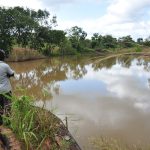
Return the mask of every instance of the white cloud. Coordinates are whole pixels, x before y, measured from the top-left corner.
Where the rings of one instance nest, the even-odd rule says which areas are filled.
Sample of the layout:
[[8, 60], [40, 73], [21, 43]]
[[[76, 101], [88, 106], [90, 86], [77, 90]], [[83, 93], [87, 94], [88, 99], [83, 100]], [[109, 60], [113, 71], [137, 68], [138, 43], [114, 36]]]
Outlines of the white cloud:
[[40, 1], [36, 0], [0, 0], [0, 6], [11, 7], [18, 6], [31, 8], [36, 9], [36, 10], [41, 8], [42, 7], [42, 3]]
[[[144, 69], [144, 65], [137, 65], [137, 61], [133, 61], [129, 69], [124, 67], [120, 64], [113, 65], [111, 69], [108, 69], [110, 70], [104, 68], [100, 70], [101, 71], [95, 73], [95, 72], [90, 71], [91, 68], [88, 68], [88, 74], [85, 75], [85, 79], [92, 79], [90, 80], [96, 79], [103, 82], [106, 86], [108, 91], [111, 93], [115, 93], [115, 96], [121, 98], [127, 99], [131, 99], [137, 102], [143, 101], [146, 100], [149, 104], [149, 99], [150, 93], [148, 92], [149, 90], [147, 86], [147, 82], [150, 77], [150, 73], [145, 70]], [[136, 78], [135, 76], [136, 73]]]
[[46, 6], [52, 5], [50, 6], [58, 5], [71, 3], [77, 1], [75, 0], [38, 0], [40, 1]]
[[[66, 17], [59, 18], [59, 15], [57, 19], [58, 21], [58, 27], [56, 28], [62, 29], [64, 30], [76, 25], [83, 28], [88, 34], [89, 38], [93, 33], [97, 32], [104, 35], [105, 34], [111, 34], [114, 36], [119, 37], [128, 35], [132, 35], [134, 39], [141, 37], [145, 38], [149, 36], [150, 32], [150, 27], [149, 29], [150, 23], [150, 12], [148, 8], [150, 7], [150, 0], [144, 0], [140, 1], [134, 0], [106, 0], [108, 5], [107, 4], [106, 12], [103, 16], [99, 16], [99, 18], [93, 19], [86, 19], [86, 21], [83, 17], [82, 20], [76, 20], [73, 18], [69, 20], [63, 19]], [[58, 11], [64, 9], [63, 5], [74, 4], [78, 4], [78, 6], [82, 3], [88, 4], [88, 2], [97, 3], [102, 3], [105, 1], [99, 0], [12, 0], [0, 0], [0, 5], [3, 6], [22, 6], [37, 9], [41, 8], [42, 9], [48, 9], [52, 15], [56, 13], [56, 17]], [[75, 7], [74, 9], [70, 14], [71, 16], [71, 13], [75, 13]], [[62, 11], [68, 11], [66, 10], [68, 9], [64, 10]], [[93, 9], [95, 8], [91, 8], [91, 10]], [[87, 12], [82, 12], [85, 13]]]
[[87, 2], [98, 2], [102, 0], [97, 1], [99, 0], [81, 0], [83, 1], [79, 0], [38, 0], [41, 1], [44, 5], [45, 3], [45, 6], [51, 5], [55, 6], [53, 5], [61, 5], [73, 3]]
[[[64, 29], [77, 25], [83, 28], [91, 37], [93, 33], [97, 32], [101, 34], [112, 34], [112, 35], [117, 37], [129, 35], [129, 34], [133, 36], [133, 38], [143, 37], [144, 38], [148, 37], [150, 33], [150, 27], [149, 29], [150, 23], [150, 19], [147, 18], [150, 17], [150, 14], [147, 8], [150, 7], [150, 1], [148, 0], [139, 1], [135, 0], [112, 0], [107, 8], [107, 11], [105, 15], [96, 19], [84, 20], [79, 21], [81, 22], [77, 22], [70, 20], [69, 21], [61, 20], [57, 23]], [[146, 19], [148, 20], [143, 19], [143, 13], [145, 17], [147, 15]]]
[[148, 11], [145, 11], [146, 6], [147, 7], [150, 7], [150, 1], [148, 0], [139, 1], [135, 0], [113, 0], [113, 1], [107, 9], [107, 14], [110, 15], [110, 14], [114, 16], [119, 18], [120, 20], [125, 21], [130, 21], [132, 22], [134, 20], [138, 20], [142, 17], [143, 13], [147, 13], [148, 15]]

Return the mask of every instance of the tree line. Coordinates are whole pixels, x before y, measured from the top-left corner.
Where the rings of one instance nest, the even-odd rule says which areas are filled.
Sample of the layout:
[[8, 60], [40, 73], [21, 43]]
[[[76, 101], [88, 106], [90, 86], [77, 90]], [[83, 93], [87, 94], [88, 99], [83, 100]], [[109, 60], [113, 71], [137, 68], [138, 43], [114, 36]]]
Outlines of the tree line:
[[11, 49], [12, 49], [14, 45], [16, 45], [20, 47], [28, 47], [33, 49], [42, 50], [50, 49], [50, 47], [52, 43], [56, 44], [60, 44], [60, 43], [65, 37], [65, 33], [64, 31], [56, 30], [52, 30], [52, 27], [56, 25], [56, 16], [52, 16], [50, 19], [50, 14], [48, 11], [39, 9], [40, 10], [36, 11], [31, 9], [25, 9], [21, 7], [17, 7], [11, 8], [0, 7], [0, 23], [1, 21], [0, 30], [0, 48], [6, 50], [7, 54], [8, 54]]
[[70, 29], [66, 31], [60, 30], [55, 30], [54, 28], [57, 24], [57, 20], [56, 16], [50, 16], [50, 13], [48, 11], [40, 9], [36, 11], [32, 9], [20, 7], [12, 7], [11, 8], [0, 7], [0, 48], [5, 50], [8, 55], [11, 50], [16, 46], [28, 48], [40, 51], [41, 52], [46, 55], [60, 54], [62, 55], [69, 54], [73, 54], [85, 52], [102, 51], [106, 49], [125, 48], [133, 47], [138, 44], [139, 45], [143, 45], [150, 46], [150, 38], [143, 40], [143, 38], [139, 38], [135, 42], [130, 35], [125, 36], [117, 39], [111, 35], [101, 35], [98, 33], [94, 33], [90, 39], [87, 38], [87, 34], [81, 27], [75, 26]]

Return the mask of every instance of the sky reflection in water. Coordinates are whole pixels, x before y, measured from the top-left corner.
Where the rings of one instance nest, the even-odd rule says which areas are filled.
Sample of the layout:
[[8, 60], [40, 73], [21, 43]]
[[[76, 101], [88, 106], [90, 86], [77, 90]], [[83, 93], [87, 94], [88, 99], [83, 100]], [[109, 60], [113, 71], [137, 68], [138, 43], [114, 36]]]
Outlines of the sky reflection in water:
[[[133, 60], [129, 68], [123, 67], [121, 63], [117, 63], [108, 69], [104, 67], [99, 70], [94, 71], [91, 65], [86, 66], [87, 73], [82, 79], [76, 80], [59, 81], [60, 91], [59, 95], [55, 95], [53, 103], [57, 106], [59, 113], [64, 114], [74, 114], [81, 119], [79, 123], [70, 122], [70, 127], [72, 123], [76, 124], [78, 140], [81, 145], [86, 145], [87, 143], [85, 142], [89, 137], [105, 135], [115, 137], [123, 140], [127, 142], [131, 142], [135, 143], [138, 141], [144, 142], [150, 139], [150, 123], [149, 119], [150, 115], [150, 89], [148, 80], [150, 77], [150, 72], [146, 71], [144, 65], [137, 65], [137, 60]], [[70, 120], [74, 118], [73, 116]]]
[[[101, 67], [93, 63], [84, 63], [81, 61], [76, 59], [71, 62], [56, 60], [57, 64], [52, 63], [56, 61], [44, 61], [41, 63], [32, 62], [31, 68], [26, 69], [22, 71], [18, 68], [17, 64], [12, 64], [17, 72], [16, 79], [18, 85], [28, 86], [33, 95], [38, 95], [44, 88], [50, 93], [51, 97], [44, 100], [45, 107], [50, 110], [53, 106], [57, 108], [56, 114], [61, 118], [67, 115], [69, 122], [69, 128], [73, 135], [74, 135], [81, 146], [86, 145], [89, 137], [104, 135], [121, 139], [126, 142], [134, 142], [141, 141], [141, 143], [148, 143], [150, 139], [150, 71], [150, 63], [146, 62], [143, 60], [134, 59], [127, 65], [122, 61], [117, 59], [112, 61], [107, 62], [107, 65], [103, 64]], [[36, 105], [42, 105], [43, 101], [38, 101]], [[29, 66], [29, 64], [23, 63], [24, 67]]]

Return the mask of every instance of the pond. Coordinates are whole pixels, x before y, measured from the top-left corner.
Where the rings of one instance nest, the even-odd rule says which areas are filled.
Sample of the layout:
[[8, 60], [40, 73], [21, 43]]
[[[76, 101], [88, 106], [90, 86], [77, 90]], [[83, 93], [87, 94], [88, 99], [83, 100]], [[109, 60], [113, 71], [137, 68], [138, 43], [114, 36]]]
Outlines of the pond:
[[40, 106], [52, 111], [63, 120], [67, 115], [68, 121], [68, 126], [70, 131], [82, 148], [91, 149], [90, 139], [94, 137], [108, 137], [120, 140], [122, 142], [128, 144], [138, 144], [145, 145], [150, 142], [150, 68], [150, 60], [132, 56], [115, 58], [111, 58], [107, 60], [100, 61], [99, 56], [91, 58], [89, 57], [67, 57], [47, 59], [33, 61], [14, 63], [10, 63], [11, 67], [16, 71], [15, 79], [10, 80], [12, 81], [14, 93], [18, 94], [22, 92], [35, 97], [36, 101], [36, 105]]

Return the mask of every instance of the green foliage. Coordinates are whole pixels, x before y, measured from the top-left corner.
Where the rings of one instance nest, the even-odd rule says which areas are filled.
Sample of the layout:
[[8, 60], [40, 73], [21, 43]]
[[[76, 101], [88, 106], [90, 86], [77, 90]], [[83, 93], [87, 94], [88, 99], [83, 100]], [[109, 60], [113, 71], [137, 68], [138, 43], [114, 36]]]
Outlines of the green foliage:
[[[52, 139], [54, 138], [58, 128], [56, 125], [57, 123], [58, 125], [58, 121], [55, 116], [41, 108], [38, 109], [32, 105], [34, 104], [33, 99], [27, 96], [22, 96], [18, 98], [18, 97], [13, 96], [12, 99], [11, 115], [9, 117], [4, 115], [4, 123], [5, 125], [10, 127], [20, 140], [24, 142], [26, 146], [26, 149], [38, 148], [42, 145], [43, 139], [49, 138]], [[10, 122], [9, 124], [7, 123]]]
[[7, 9], [0, 7], [0, 24], [1, 22], [0, 29], [0, 48], [5, 50], [6, 52], [6, 54], [8, 54], [12, 47], [13, 43], [13, 37], [11, 33], [11, 30], [8, 29], [13, 28], [14, 24], [13, 18], [12, 15], [11, 10], [8, 11]]
[[[52, 26], [56, 24], [56, 16], [53, 16], [49, 24], [49, 21], [48, 20], [50, 15], [48, 11], [44, 10], [45, 11], [41, 10], [36, 11], [27, 8], [25, 9], [21, 7], [8, 8], [0, 7], [0, 20], [1, 24], [0, 29], [0, 48], [5, 50], [8, 55], [9, 52], [12, 48], [13, 44], [17, 44], [22, 47], [26, 47], [29, 46], [32, 48], [36, 49], [40, 49], [42, 48], [45, 41], [47, 34], [43, 36], [44, 35], [39, 36], [41, 32], [43, 32], [43, 28], [47, 30], [46, 31], [50, 32]], [[53, 42], [51, 38], [51, 43]], [[44, 32], [44, 33], [48, 33], [46, 32]]]
[[92, 40], [91, 43], [91, 47], [94, 48], [102, 48], [102, 36], [97, 33], [94, 33], [91, 39]]
[[126, 36], [125, 36], [118, 39], [118, 44], [119, 42], [120, 47], [125, 48], [129, 48], [134, 46], [134, 42], [135, 43], [130, 35]]
[[73, 55], [77, 53], [75, 48], [72, 47], [72, 45], [71, 41], [66, 38], [65, 39], [64, 41], [60, 43], [60, 54], [63, 55]]
[[43, 52], [45, 55], [51, 56], [49, 55], [53, 55], [53, 51], [57, 45], [58, 46], [60, 47], [62, 42], [63, 43], [65, 40], [65, 34], [67, 34], [63, 31], [59, 30], [46, 30], [45, 28], [45, 31], [41, 31], [40, 37], [42, 37], [42, 40], [43, 38], [45, 45], [44, 44], [45, 49], [44, 47]]
[[98, 34], [99, 33], [94, 33], [92, 37], [92, 40], [91, 47], [97, 49], [102, 49], [115, 48], [117, 46], [117, 42], [116, 38], [112, 37], [111, 35], [107, 35], [103, 36]]
[[135, 48], [135, 52], [142, 52], [142, 48], [138, 45], [136, 45]]
[[88, 34], [84, 31], [83, 30], [83, 29], [77, 26], [72, 27], [69, 31], [68, 29], [68, 37], [71, 42], [73, 48], [77, 50], [78, 51], [82, 51], [82, 44], [85, 39], [87, 35]]
[[150, 37], [148, 37], [148, 39], [147, 37], [143, 43], [143, 45], [148, 46], [150, 46]]
[[117, 44], [117, 42], [116, 38], [114, 38], [110, 35], [105, 35], [107, 36], [103, 36], [102, 39], [102, 44], [103, 48], [115, 48]]
[[37, 140], [37, 138], [34, 132], [33, 133], [34, 124], [35, 112], [33, 108], [32, 107], [32, 102], [30, 98], [26, 96], [23, 96], [18, 99], [15, 97], [12, 98], [11, 115], [9, 115], [9, 117], [4, 115], [3, 117], [4, 123], [7, 127], [8, 126], [13, 129], [13, 130], [17, 135], [19, 139], [24, 141], [26, 145], [27, 149], [29, 149], [30, 141], [33, 138]]
[[[87, 52], [91, 49], [93, 49], [93, 52], [98, 50], [102, 52], [105, 50], [112, 51], [117, 48], [120, 49], [126, 48], [130, 48], [134, 47], [136, 43], [130, 35], [121, 37], [118, 40], [111, 35], [103, 35], [103, 36], [98, 33], [94, 33], [91, 39], [86, 39], [87, 34], [81, 27], [75, 26], [68, 30], [67, 33], [61, 30], [54, 30], [53, 27], [57, 25], [56, 16], [50, 17], [50, 13], [48, 11], [40, 9], [36, 11], [28, 8], [17, 7], [11, 8], [0, 7], [0, 23], [1, 21], [0, 30], [0, 49], [4, 49], [7, 55], [9, 54], [14, 45], [18, 47], [28, 48], [38, 50], [47, 56], [58, 55], [78, 54], [79, 53]], [[150, 46], [150, 42], [149, 37], [144, 41], [142, 37], [137, 39], [137, 43], [141, 45]], [[55, 51], [56, 47], [59, 47], [57, 51]]]

